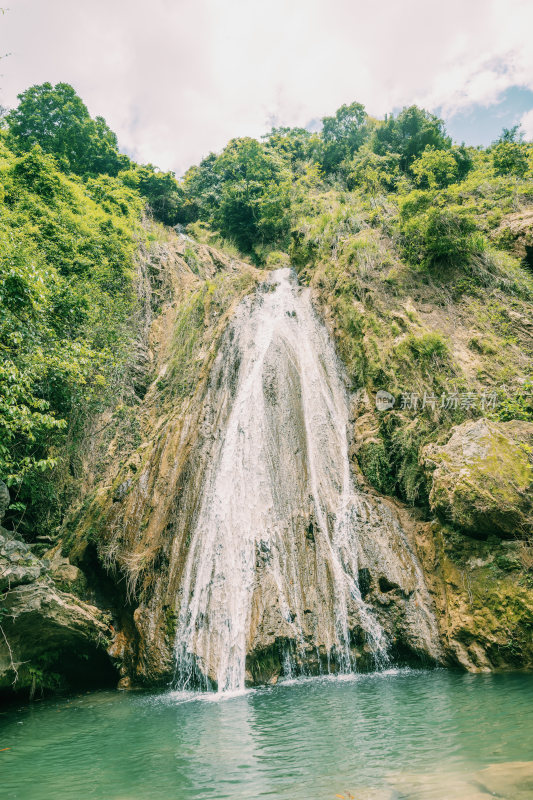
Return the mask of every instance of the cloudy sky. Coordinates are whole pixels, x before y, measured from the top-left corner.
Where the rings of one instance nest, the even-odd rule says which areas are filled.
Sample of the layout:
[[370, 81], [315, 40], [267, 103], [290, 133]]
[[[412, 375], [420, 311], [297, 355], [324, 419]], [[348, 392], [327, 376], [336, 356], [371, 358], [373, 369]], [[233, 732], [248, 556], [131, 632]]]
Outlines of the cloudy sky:
[[502, 129], [520, 121], [528, 138], [533, 138], [533, 4], [532, 0], [286, 0], [12, 0], [0, 20], [0, 53], [11, 53], [1, 61], [0, 102], [12, 108], [18, 93], [34, 83], [67, 81], [75, 87], [94, 115], [101, 114], [118, 134], [120, 147], [138, 160], [182, 173], [212, 150], [220, 150], [230, 137], [244, 135], [260, 136], [274, 124], [307, 126], [343, 104], [358, 100], [375, 116], [415, 103], [442, 114], [454, 139], [472, 144], [486, 144], [497, 136]]

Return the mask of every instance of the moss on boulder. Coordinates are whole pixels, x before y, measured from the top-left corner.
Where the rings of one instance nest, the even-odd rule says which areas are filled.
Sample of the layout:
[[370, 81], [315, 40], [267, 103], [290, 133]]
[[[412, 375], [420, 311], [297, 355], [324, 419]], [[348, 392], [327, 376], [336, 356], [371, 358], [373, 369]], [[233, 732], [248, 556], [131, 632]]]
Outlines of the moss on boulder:
[[422, 461], [427, 471], [432, 473], [432, 486], [429, 498], [431, 508], [438, 516], [470, 534], [483, 538], [491, 534], [506, 538], [524, 538], [533, 534], [533, 424], [521, 421], [493, 422], [485, 419], [466, 422], [453, 428], [448, 442], [442, 446], [431, 444], [422, 450]]

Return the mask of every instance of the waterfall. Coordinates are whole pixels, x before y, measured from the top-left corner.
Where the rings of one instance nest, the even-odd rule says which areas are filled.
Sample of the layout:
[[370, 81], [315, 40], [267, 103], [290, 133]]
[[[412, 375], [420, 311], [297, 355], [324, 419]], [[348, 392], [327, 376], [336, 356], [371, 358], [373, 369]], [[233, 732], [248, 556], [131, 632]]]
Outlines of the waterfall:
[[[366, 502], [353, 483], [348, 452], [349, 399], [340, 364], [329, 335], [312, 307], [310, 290], [300, 287], [290, 269], [273, 271], [254, 297], [244, 299], [237, 309], [219, 349], [211, 380], [213, 401], [224, 391], [229, 409], [223, 419], [212, 412], [211, 450], [189, 538], [177, 608], [176, 657], [176, 686], [185, 689], [198, 684], [228, 692], [244, 689], [250, 657], [258, 670], [262, 667], [253, 654], [282, 658], [284, 675], [303, 673], [311, 664], [314, 671], [350, 672], [356, 669], [357, 653], [364, 652], [375, 667], [385, 664], [388, 657], [388, 637], [372, 608], [363, 598], [358, 584], [362, 559], [369, 561], [361, 534], [374, 524]], [[375, 541], [366, 543], [366, 548], [386, 547]], [[391, 552], [377, 561], [392, 563]]]

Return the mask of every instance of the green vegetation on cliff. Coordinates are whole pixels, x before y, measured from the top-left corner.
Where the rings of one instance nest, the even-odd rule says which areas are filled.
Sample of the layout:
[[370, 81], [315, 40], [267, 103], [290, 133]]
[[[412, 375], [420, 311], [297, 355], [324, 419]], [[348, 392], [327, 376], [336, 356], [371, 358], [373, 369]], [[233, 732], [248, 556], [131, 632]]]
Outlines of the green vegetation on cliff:
[[[259, 264], [269, 266], [290, 262], [315, 292], [317, 303], [331, 326], [354, 389], [366, 390], [367, 403], [360, 403], [357, 460], [367, 479], [379, 490], [427, 507], [430, 484], [420, 459], [421, 447], [446, 435], [452, 426], [484, 414], [501, 420], [533, 420], [530, 313], [533, 296], [533, 222], [530, 212], [533, 201], [533, 145], [522, 141], [516, 129], [506, 131], [489, 149], [453, 145], [440, 119], [414, 106], [382, 121], [370, 118], [357, 102], [324, 119], [321, 133], [285, 128], [273, 129], [260, 144], [252, 139], [234, 139], [220, 155], [212, 154], [185, 174], [180, 219], [194, 235], [209, 228], [234, 243]], [[372, 399], [378, 390], [387, 390], [396, 397], [393, 410], [378, 413]]]
[[[427, 507], [430, 487], [420, 456], [422, 446], [445, 436], [452, 426], [482, 414], [505, 420], [532, 418], [530, 302], [533, 296], [531, 221], [528, 216], [533, 200], [533, 145], [524, 143], [513, 128], [487, 149], [455, 146], [437, 117], [415, 106], [379, 121], [368, 116], [359, 102], [344, 106], [324, 120], [319, 134], [299, 128], [274, 128], [261, 142], [250, 138], [233, 139], [220, 154], [211, 154], [179, 180], [148, 165], [140, 167], [118, 151], [117, 139], [101, 117], [93, 119], [71, 86], [43, 84], [21, 94], [18, 108], [8, 113], [0, 137], [0, 179], [2, 186], [0, 291], [1, 295], [0, 474], [14, 489], [9, 521], [29, 533], [57, 502], [51, 470], [74, 469], [66, 452], [75, 453], [88, 418], [121, 392], [130, 368], [140, 310], [135, 256], [147, 235], [141, 220], [146, 209], [165, 224], [183, 224], [195, 240], [221, 244], [267, 268], [291, 262], [309, 285], [334, 334], [354, 390], [359, 389], [357, 460], [364, 475], [379, 490]], [[212, 289], [200, 286], [175, 334], [177, 380], [183, 392], [194, 379], [189, 356], [202, 340], [202, 309]], [[382, 412], [374, 409], [373, 394], [382, 388], [396, 397], [394, 409]], [[198, 269], [193, 245], [183, 254], [193, 273]]]
[[139, 306], [136, 275], [138, 250], [146, 235], [141, 223], [147, 203], [157, 218], [168, 222], [179, 191], [173, 175], [137, 165], [118, 152], [116, 138], [101, 118], [91, 119], [85, 105], [70, 86], [43, 84], [21, 94], [19, 107], [6, 116], [0, 136], [0, 477], [11, 487], [12, 503], [6, 522], [31, 538], [59, 521], [57, 489], [61, 472], [75, 471], [77, 454], [87, 422], [113, 398], [122, 394], [133, 349]]

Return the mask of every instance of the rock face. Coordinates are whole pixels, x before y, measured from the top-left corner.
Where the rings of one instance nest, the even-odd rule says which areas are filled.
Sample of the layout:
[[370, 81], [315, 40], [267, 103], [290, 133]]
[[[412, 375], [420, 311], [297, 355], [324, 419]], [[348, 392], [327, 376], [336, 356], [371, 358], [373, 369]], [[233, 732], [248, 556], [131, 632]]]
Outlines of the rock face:
[[529, 269], [533, 269], [533, 212], [529, 210], [523, 211], [511, 214], [504, 218], [497, 232], [500, 237], [504, 238], [511, 247], [512, 251], [520, 258]]
[[417, 523], [409, 519], [408, 509], [402, 509], [402, 518], [406, 527], [415, 526], [414, 537], [425, 577], [436, 607], [441, 640], [447, 663], [472, 672], [533, 668], [533, 593], [528, 586], [533, 560], [533, 551], [526, 542], [508, 540], [493, 536], [486, 540], [472, 538], [436, 521]]
[[103, 683], [115, 680], [115, 672], [105, 650], [109, 645], [109, 625], [105, 614], [95, 607], [81, 601], [74, 595], [57, 589], [52, 580], [49, 563], [36, 558], [26, 544], [14, 538], [4, 529], [0, 529], [0, 691], [18, 691], [29, 689], [32, 694], [37, 690]]
[[225, 330], [210, 372], [185, 413], [175, 414], [159, 426], [154, 444], [147, 444], [106, 491], [103, 516], [89, 525], [101, 532], [101, 553], [122, 560], [126, 568], [147, 565], [138, 575], [139, 601], [133, 616], [136, 638], [126, 637], [122, 659], [130, 664], [133, 681], [167, 683], [176, 677], [180, 686], [215, 684], [221, 689], [240, 689], [247, 683], [273, 682], [282, 674], [372, 669], [384, 663], [437, 663], [443, 659], [433, 607], [413, 546], [391, 508], [355, 487], [348, 449], [349, 403], [342, 368], [326, 330], [312, 309], [309, 290], [301, 289], [287, 271], [268, 280], [254, 295], [242, 301]]
[[[279, 675], [372, 669], [399, 657], [436, 662], [440, 657], [437, 627], [430, 598], [417, 559], [395, 517], [376, 499], [363, 496], [354, 485], [348, 454], [349, 403], [342, 370], [328, 334], [312, 309], [309, 290], [301, 289], [288, 269], [275, 271], [255, 296], [242, 302], [227, 329], [211, 374], [203, 413], [206, 432], [202, 447], [205, 471], [194, 506], [184, 516], [189, 525], [175, 538], [170, 558], [171, 569], [182, 572], [175, 586], [177, 680], [182, 688], [206, 678], [220, 689], [242, 689], [245, 684], [276, 680]], [[171, 607], [172, 594], [164, 600]]]
[[[228, 278], [214, 306], [203, 302], [193, 317], [187, 311], [203, 293], [202, 282], [178, 256], [171, 298], [150, 328], [149, 342], [154, 378], [138, 406], [138, 440], [122, 449], [120, 434], [108, 446], [108, 471], [92, 484], [92, 500], [77, 510], [66, 534], [67, 563], [58, 553], [48, 555], [58, 588], [76, 590], [84, 576], [71, 567], [76, 563], [91, 580], [91, 559], [112, 575], [124, 609], [109, 653], [120, 663], [121, 684], [227, 686], [272, 682], [291, 671], [312, 674], [322, 670], [373, 669], [383, 651], [391, 663], [450, 664], [474, 671], [533, 665], [530, 592], [523, 580], [529, 554], [525, 541], [511, 538], [528, 530], [528, 429], [524, 423], [470, 423], [454, 430], [454, 445], [427, 449], [423, 460], [435, 479], [432, 506], [442, 520], [430, 523], [400, 503], [369, 490], [356, 466], [363, 450], [377, 445], [374, 415], [366, 414], [356, 396], [350, 413], [343, 370], [323, 326], [303, 300], [306, 290], [293, 284], [279, 313], [261, 318], [260, 309], [271, 308], [277, 289], [267, 283], [250, 294], [259, 277], [249, 266], [233, 261], [221, 264], [197, 250], [201, 269], [211, 281]], [[238, 653], [238, 671], [232, 673], [225, 659], [231, 648]], [[468, 493], [458, 488], [463, 477], [469, 481]]]
[[430, 500], [431, 509], [442, 518], [470, 534], [485, 538], [491, 534], [509, 538], [530, 536], [533, 532], [533, 467], [532, 462], [533, 424], [519, 421], [498, 423], [482, 419], [466, 422], [453, 429], [450, 439], [444, 446], [428, 445], [423, 452], [424, 465], [433, 473]]

